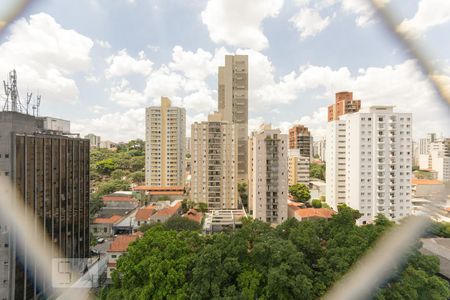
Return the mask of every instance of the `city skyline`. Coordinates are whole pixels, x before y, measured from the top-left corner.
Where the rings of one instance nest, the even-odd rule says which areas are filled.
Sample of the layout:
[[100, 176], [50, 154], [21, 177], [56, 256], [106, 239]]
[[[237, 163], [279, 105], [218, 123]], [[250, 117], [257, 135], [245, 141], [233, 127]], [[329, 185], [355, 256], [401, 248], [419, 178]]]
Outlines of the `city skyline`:
[[[203, 120], [217, 108], [217, 67], [224, 64], [224, 55], [234, 53], [249, 54], [249, 133], [266, 121], [285, 132], [297, 122], [309, 127], [314, 137], [325, 136], [326, 107], [334, 102], [334, 93], [347, 90], [354, 92], [355, 99], [361, 99], [367, 105], [394, 104], [398, 110], [414, 113], [413, 135], [415, 139], [431, 131], [448, 136], [450, 127], [449, 110], [433, 96], [428, 84], [414, 66], [413, 62], [397, 44], [387, 38], [381, 23], [370, 18], [367, 9], [358, 9], [357, 0], [354, 5], [336, 3], [326, 6], [303, 1], [304, 7], [292, 1], [262, 1], [241, 7], [242, 19], [238, 25], [255, 33], [252, 39], [235, 34], [232, 16], [217, 10], [219, 0], [190, 2], [175, 9], [160, 1], [121, 1], [104, 8], [112, 15], [101, 13], [101, 3], [82, 1], [72, 10], [85, 9], [86, 21], [81, 24], [68, 14], [71, 9], [53, 4], [34, 4], [3, 32], [0, 42], [0, 74], [3, 80], [10, 69], [17, 68], [22, 99], [28, 90], [43, 95], [41, 113], [72, 120], [74, 132], [99, 134], [105, 140], [124, 141], [134, 138], [144, 138], [144, 111], [147, 106], [157, 105], [161, 96], [170, 97], [175, 105], [185, 107], [187, 111], [187, 130], [193, 122]], [[433, 59], [446, 70], [450, 70], [447, 45], [441, 45], [439, 38], [449, 28], [448, 19], [442, 18], [433, 23], [428, 22], [426, 11], [428, 1], [422, 0], [406, 7], [397, 1], [391, 1], [393, 7], [403, 14], [404, 24], [422, 25], [421, 42], [433, 50]], [[140, 16], [144, 12], [157, 19], [180, 19], [178, 24], [164, 24], [163, 28], [151, 28], [151, 19], [141, 18], [115, 23], [115, 15], [123, 10]], [[296, 16], [300, 14], [318, 13], [323, 20], [323, 30], [313, 30], [310, 23], [301, 24]], [[87, 26], [99, 18], [109, 26]], [[60, 47], [41, 49], [45, 40]], [[34, 33], [41, 35], [41, 39], [28, 39]], [[346, 31], [346, 35], [334, 36], [335, 31]], [[218, 20], [223, 24], [222, 32], [215, 25]], [[233, 1], [227, 1], [230, 8], [237, 4]], [[118, 39], [125, 32], [130, 36]], [[440, 4], [445, 12], [447, 4]], [[186, 39], [195, 33], [195, 39]], [[47, 60], [50, 55], [55, 58], [51, 61]], [[64, 55], [70, 49], [71, 56]]]

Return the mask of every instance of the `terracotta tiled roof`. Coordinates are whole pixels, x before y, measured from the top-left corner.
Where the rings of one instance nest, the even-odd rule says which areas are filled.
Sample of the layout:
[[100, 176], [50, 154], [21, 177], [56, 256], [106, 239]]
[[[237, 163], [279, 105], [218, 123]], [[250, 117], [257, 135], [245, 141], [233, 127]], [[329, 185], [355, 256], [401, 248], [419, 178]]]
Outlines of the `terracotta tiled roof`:
[[155, 207], [151, 206], [147, 206], [149, 207], [142, 208], [137, 210], [135, 217], [136, 221], [144, 221], [149, 220], [149, 219], [156, 211]]
[[137, 186], [132, 189], [136, 191], [141, 191], [160, 192], [168, 191], [171, 192], [176, 191], [180, 191], [184, 192], [184, 187], [182, 186], [170, 186], [164, 187], [146, 186]]
[[109, 218], [98, 218], [94, 219], [93, 223], [96, 224], [113, 224], [119, 221], [122, 217], [117, 215], [114, 215]]
[[107, 267], [116, 267], [117, 263], [118, 262], [108, 262], [107, 265]]
[[107, 202], [108, 201], [132, 201], [134, 200], [132, 196], [117, 196], [107, 195], [102, 197], [102, 200]]
[[193, 221], [198, 222], [196, 223], [201, 223], [203, 216], [203, 214], [194, 209], [190, 209], [184, 216], [186, 218]]
[[442, 184], [442, 182], [438, 180], [434, 179], [412, 179], [411, 182], [414, 185], [435, 185]]
[[289, 201], [288, 206], [293, 207], [301, 207], [305, 206], [305, 204], [300, 202], [290, 202]]
[[138, 237], [137, 235], [118, 235], [111, 244], [109, 250], [108, 248], [108, 252], [126, 252], [130, 243], [134, 242]]
[[301, 219], [306, 218], [331, 218], [335, 213], [332, 209], [326, 208], [305, 208], [303, 209], [299, 209], [295, 211], [296, 216], [300, 217]]
[[181, 206], [181, 202], [177, 202], [174, 206], [171, 206], [160, 210], [156, 212], [155, 216], [171, 216], [175, 214]]

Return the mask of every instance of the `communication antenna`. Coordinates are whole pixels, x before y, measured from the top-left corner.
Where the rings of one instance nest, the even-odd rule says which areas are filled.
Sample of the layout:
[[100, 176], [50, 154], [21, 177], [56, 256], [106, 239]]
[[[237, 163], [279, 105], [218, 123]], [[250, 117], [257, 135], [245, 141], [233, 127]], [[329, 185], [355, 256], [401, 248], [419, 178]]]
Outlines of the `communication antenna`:
[[37, 95], [35, 104], [34, 104], [32, 108], [33, 110], [33, 115], [37, 117], [38, 117], [39, 113], [39, 109], [41, 101], [41, 95]]
[[31, 92], [27, 92], [27, 96], [26, 107], [26, 114], [29, 114], [29, 106], [32, 99], [32, 94]]
[[4, 81], [3, 81], [5, 92], [7, 98], [3, 109], [6, 111], [18, 112], [22, 112], [23, 111], [23, 107], [20, 101], [19, 94], [17, 86], [17, 74], [15, 69], [14, 69], [8, 73], [8, 82]]

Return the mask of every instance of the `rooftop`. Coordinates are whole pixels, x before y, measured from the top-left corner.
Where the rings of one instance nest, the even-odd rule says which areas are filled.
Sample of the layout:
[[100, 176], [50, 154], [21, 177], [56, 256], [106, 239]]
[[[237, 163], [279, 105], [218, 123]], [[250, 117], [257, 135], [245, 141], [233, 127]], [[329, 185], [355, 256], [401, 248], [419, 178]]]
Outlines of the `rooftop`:
[[114, 215], [109, 218], [98, 218], [94, 219], [93, 224], [114, 224], [120, 220], [121, 220], [122, 217], [117, 215]]
[[190, 220], [194, 221], [198, 223], [202, 223], [201, 222], [203, 218], [203, 214], [194, 209], [189, 209], [189, 211], [183, 216], [186, 218]]
[[327, 208], [306, 208], [302, 209], [297, 209], [294, 214], [302, 219], [305, 218], [324, 218], [328, 219], [332, 217], [335, 213], [336, 212], [331, 209]]
[[138, 221], [147, 221], [156, 211], [155, 207], [153, 206], [146, 206], [148, 207], [138, 209], [135, 216], [135, 220]]
[[439, 185], [443, 184], [443, 182], [435, 179], [412, 179], [411, 182], [414, 185]]
[[170, 206], [160, 210], [155, 213], [156, 216], [171, 216], [175, 214], [181, 206], [181, 201], [177, 201], [173, 206]]
[[129, 244], [130, 244], [136, 240], [139, 236], [137, 235], [120, 235], [115, 238], [111, 244], [109, 250], [108, 248], [108, 252], [126, 252], [128, 248]]

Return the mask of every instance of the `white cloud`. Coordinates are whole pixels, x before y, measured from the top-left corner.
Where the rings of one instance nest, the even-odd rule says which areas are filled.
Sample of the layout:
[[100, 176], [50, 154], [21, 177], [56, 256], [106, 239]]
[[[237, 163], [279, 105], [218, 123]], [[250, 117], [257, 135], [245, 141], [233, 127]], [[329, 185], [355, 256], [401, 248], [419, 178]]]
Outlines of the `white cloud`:
[[100, 82], [100, 77], [98, 77], [92, 74], [89, 74], [85, 76], [85, 80], [88, 82], [92, 83], [96, 83]]
[[102, 48], [108, 49], [112, 47], [111, 46], [109, 42], [107, 41], [102, 40], [98, 39], [97, 40], [96, 38], [95, 43]]
[[137, 59], [129, 56], [126, 49], [121, 49], [118, 53], [107, 58], [106, 62], [110, 65], [105, 71], [105, 78], [119, 77], [134, 74], [149, 75], [152, 71], [153, 62], [147, 59], [143, 51], [139, 52]]
[[419, 3], [417, 12], [415, 14], [411, 19], [406, 19], [401, 22], [397, 29], [398, 31], [403, 33], [412, 38], [417, 38], [425, 34], [427, 31], [436, 26], [446, 23], [450, 20], [450, 1], [434, 0], [421, 0]]
[[93, 113], [95, 114], [99, 114], [105, 112], [106, 108], [104, 106], [98, 105], [93, 105], [88, 107], [88, 111]]
[[199, 48], [195, 53], [190, 51], [184, 51], [181, 46], [174, 46], [172, 54], [172, 61], [169, 65], [170, 69], [177, 71], [181, 71], [187, 78], [199, 80], [204, 80], [208, 76], [215, 73], [216, 68], [217, 70], [217, 66], [211, 62], [213, 57], [211, 53]]
[[256, 50], [260, 50], [268, 47], [268, 41], [262, 30], [262, 21], [267, 18], [272, 18], [277, 16], [283, 4], [283, 0], [248, 0], [244, 1], [238, 0], [209, 0], [204, 11], [201, 15], [203, 23], [207, 26], [210, 37], [215, 43], [225, 43], [232, 46], [251, 48]]
[[180, 90], [185, 82], [185, 78], [181, 75], [177, 73], [173, 72], [166, 66], [162, 65], [160, 68], [152, 73], [151, 76], [147, 77], [147, 81], [144, 94], [151, 98], [158, 98], [158, 100], [161, 96], [165, 96], [172, 97], [177, 96]]
[[145, 108], [140, 108], [138, 109], [131, 109], [124, 111], [104, 114], [98, 118], [84, 119], [73, 121], [71, 125], [73, 132], [78, 132], [84, 135], [93, 131], [104, 139], [116, 141], [114, 142], [127, 141], [138, 138], [144, 139], [145, 131]]
[[289, 21], [293, 23], [295, 27], [299, 32], [302, 39], [314, 36], [325, 29], [330, 23], [331, 17], [328, 16], [324, 18], [322, 18], [318, 10], [309, 8], [302, 8], [296, 15], [292, 17]]
[[113, 86], [110, 90], [110, 100], [122, 106], [127, 107], [135, 107], [142, 106], [146, 101], [146, 96], [143, 94], [131, 88], [128, 81], [122, 78], [122, 80], [117, 84]]
[[17, 70], [19, 87], [23, 95], [27, 89], [40, 92], [45, 102], [74, 102], [78, 100], [79, 92], [77, 85], [71, 77], [74, 73], [88, 71], [91, 67], [91, 60], [90, 53], [93, 43], [91, 39], [72, 30], [63, 29], [49, 14], [40, 13], [30, 16], [29, 21], [23, 18], [10, 25], [10, 34], [6, 37], [6, 41], [0, 45], [0, 73], [3, 77], [13, 68]]

